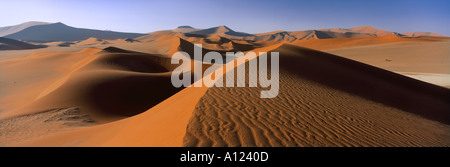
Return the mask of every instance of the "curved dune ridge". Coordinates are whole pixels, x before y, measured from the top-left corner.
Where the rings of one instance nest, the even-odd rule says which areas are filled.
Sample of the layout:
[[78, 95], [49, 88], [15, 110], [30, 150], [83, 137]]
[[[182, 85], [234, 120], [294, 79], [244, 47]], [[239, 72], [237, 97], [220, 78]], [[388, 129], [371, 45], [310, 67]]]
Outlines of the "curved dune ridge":
[[450, 115], [449, 111], [450, 105], [447, 100], [450, 96], [450, 90], [418, 81], [393, 73], [357, 62], [325, 53], [288, 44], [284, 44], [276, 49], [272, 50], [280, 53], [280, 91], [277, 97], [272, 99], [263, 99], [259, 97], [259, 92], [265, 88], [210, 88], [197, 105], [187, 128], [187, 132], [183, 142], [183, 146], [449, 146]]
[[83, 114], [86, 114], [96, 121], [103, 122], [113, 121], [125, 117], [135, 115], [148, 109], [170, 96], [179, 91], [179, 89], [173, 87], [170, 82], [170, 72], [173, 68], [170, 63], [170, 59], [154, 55], [139, 53], [129, 52], [116, 48], [107, 48], [102, 51], [89, 56], [86, 60], [82, 61], [70, 72], [64, 77], [50, 86], [34, 101], [14, 111], [3, 113], [1, 116], [2, 119], [37, 113], [50, 109], [78, 107]]
[[[163, 35], [159, 36], [159, 34], [157, 37], [149, 41], [148, 41], [141, 43], [134, 44], [134, 45], [130, 47], [134, 50], [143, 52], [150, 53], [165, 55], [166, 57], [170, 57], [175, 53], [179, 51], [183, 51], [189, 53], [187, 54], [193, 55], [194, 53], [194, 43], [193, 43], [175, 35]], [[205, 53], [212, 50], [210, 50], [203, 48], [203, 53]], [[151, 33], [149, 38], [153, 38], [152, 34]], [[139, 39], [142, 40], [146, 40], [144, 39]]]

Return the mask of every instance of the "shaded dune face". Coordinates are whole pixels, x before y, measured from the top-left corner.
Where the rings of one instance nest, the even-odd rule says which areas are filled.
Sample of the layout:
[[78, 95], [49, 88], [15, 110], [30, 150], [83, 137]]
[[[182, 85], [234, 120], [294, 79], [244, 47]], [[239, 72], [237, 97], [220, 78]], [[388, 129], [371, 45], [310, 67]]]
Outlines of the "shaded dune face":
[[165, 58], [160, 58], [143, 54], [118, 53], [114, 53], [110, 54], [104, 54], [81, 69], [83, 70], [106, 69], [137, 72], [144, 73], [162, 73], [169, 72], [170, 66], [164, 65], [163, 64], [170, 59]]
[[[291, 45], [285, 45], [273, 51], [285, 52], [285, 57], [280, 62], [285, 69], [292, 73], [318, 82], [328, 86], [342, 90], [372, 100], [385, 104], [444, 123], [450, 124], [450, 104], [447, 103], [450, 98], [450, 90], [437, 86], [416, 80], [378, 68], [354, 61], [329, 54], [299, 47]], [[302, 53], [300, 55], [295, 53]]]
[[209, 89], [196, 106], [195, 110], [187, 127], [183, 142], [183, 146], [425, 146], [450, 146], [449, 133], [450, 106], [447, 102], [450, 94], [448, 89], [443, 88], [415, 80], [387, 71], [361, 63], [318, 51], [287, 44], [283, 45], [273, 50], [280, 53], [280, 92], [276, 98], [262, 100], [259, 96], [260, 91], [269, 89], [260, 87], [252, 88], [220, 88], [214, 87]]
[[[132, 53], [120, 53], [108, 53], [104, 54], [84, 67], [80, 69], [80, 73], [86, 73], [86, 81], [92, 81], [85, 84], [78, 84], [77, 89], [85, 93], [79, 95], [80, 98], [86, 98], [84, 103], [88, 103], [96, 109], [94, 110], [124, 116], [132, 116], [143, 112], [179, 91], [180, 89], [175, 88], [171, 85], [170, 72], [174, 67], [170, 65], [170, 59], [146, 54]], [[107, 49], [116, 51], [119, 49]]]
[[99, 82], [92, 82], [85, 84], [77, 84], [79, 88], [71, 91], [80, 91], [80, 93], [73, 94], [71, 98], [75, 101], [80, 100], [80, 102], [92, 109], [93, 116], [97, 115], [128, 116], [132, 116], [143, 112], [179, 91], [179, 90], [170, 85], [170, 76], [166, 75], [143, 75], [129, 74], [107, 73], [101, 72], [84, 79], [89, 80], [99, 78], [98, 75], [104, 75]]

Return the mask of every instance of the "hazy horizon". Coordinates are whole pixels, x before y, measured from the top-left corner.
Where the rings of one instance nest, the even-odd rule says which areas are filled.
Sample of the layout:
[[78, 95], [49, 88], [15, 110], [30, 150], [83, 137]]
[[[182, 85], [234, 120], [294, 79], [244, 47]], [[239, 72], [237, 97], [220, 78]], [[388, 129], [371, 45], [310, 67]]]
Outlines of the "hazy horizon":
[[381, 0], [372, 2], [351, 0], [341, 1], [320, 0], [316, 1], [284, 1], [278, 2], [264, 1], [217, 1], [213, 2], [196, 0], [187, 2], [174, 0], [170, 1], [151, 2], [139, 0], [125, 1], [106, 1], [102, 0], [94, 1], [81, 0], [77, 1], [56, 1], [52, 0], [36, 1], [2, 1], [4, 9], [0, 11], [0, 15], [9, 16], [0, 18], [0, 27], [15, 25], [28, 21], [59, 22], [75, 27], [126, 32], [147, 33], [155, 31], [173, 29], [179, 26], [188, 25], [197, 28], [207, 28], [225, 25], [236, 31], [251, 33], [259, 33], [280, 30], [293, 31], [326, 28], [347, 28], [368, 25], [380, 29], [401, 33], [417, 31], [438, 33], [450, 37], [449, 23], [450, 12], [447, 8], [450, 2], [437, 0], [427, 1], [409, 1], [399, 0], [391, 1]]

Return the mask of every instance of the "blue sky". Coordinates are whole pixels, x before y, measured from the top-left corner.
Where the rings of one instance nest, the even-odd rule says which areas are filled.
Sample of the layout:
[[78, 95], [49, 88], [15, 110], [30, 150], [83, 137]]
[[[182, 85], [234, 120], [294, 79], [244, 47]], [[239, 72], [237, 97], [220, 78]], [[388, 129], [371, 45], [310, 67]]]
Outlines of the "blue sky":
[[0, 27], [18, 24], [28, 21], [63, 22], [68, 25], [76, 27], [129, 32], [137, 32], [146, 33], [159, 30], [173, 29], [180, 25], [189, 25], [199, 28], [207, 28], [221, 25], [225, 25], [237, 31], [252, 33], [268, 32], [278, 30], [302, 30], [324, 28], [345, 28], [366, 25], [381, 29], [398, 32], [422, 31], [439, 33], [450, 37], [450, 1], [446, 0], [320, 0], [284, 0], [279, 1], [255, 0], [203, 0], [166, 0], [162, 1], [140, 0], [30, 0], [0, 0]]

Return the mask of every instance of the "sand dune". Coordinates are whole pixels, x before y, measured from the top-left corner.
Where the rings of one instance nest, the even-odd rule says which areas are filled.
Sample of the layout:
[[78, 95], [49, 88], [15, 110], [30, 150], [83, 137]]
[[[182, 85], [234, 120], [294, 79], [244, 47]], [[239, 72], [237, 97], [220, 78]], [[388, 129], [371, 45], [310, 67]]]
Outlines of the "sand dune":
[[81, 45], [92, 45], [101, 44], [107, 41], [104, 41], [101, 39], [90, 37], [92, 38], [89, 38], [85, 40], [77, 42], [76, 44]]
[[[257, 40], [262, 41], [260, 40], [267, 41], [292, 41], [297, 40], [297, 38], [293, 36], [291, 36], [291, 33], [284, 31], [273, 31], [275, 32], [271, 32], [265, 33], [255, 34], [256, 37], [252, 38], [246, 38], [248, 39]], [[314, 38], [313, 36], [312, 38]]]
[[293, 31], [289, 32], [283, 31], [279, 31], [271, 32], [267, 33], [255, 34], [255, 37], [247, 37], [244, 39], [251, 40], [276, 41], [287, 41], [291, 42], [297, 40], [303, 40], [320, 39], [341, 38], [352, 38], [367, 37], [376, 36], [370, 34], [354, 32], [345, 32], [326, 30], [308, 30], [306, 31]]
[[1, 118], [7, 118], [34, 113], [36, 113], [50, 109], [76, 107], [80, 108], [82, 113], [87, 114], [97, 121], [110, 121], [129, 116], [142, 112], [175, 93], [179, 90], [175, 88], [170, 84], [170, 59], [146, 54], [132, 53], [113, 53], [107, 52], [112, 50], [117, 52], [118, 49], [107, 48], [107, 49], [81, 61], [80, 64], [76, 64], [68, 74], [52, 84], [31, 103], [11, 112], [2, 113]]
[[6, 36], [4, 37], [20, 40], [40, 42], [65, 41], [78, 41], [87, 39], [93, 37], [103, 39], [133, 38], [139, 37], [145, 34], [131, 33], [125, 33], [109, 31], [94, 30], [90, 29], [77, 28], [68, 26], [62, 23], [52, 23], [54, 24], [37, 25], [30, 27], [18, 32]]
[[36, 45], [24, 42], [11, 39], [0, 37], [0, 50], [17, 50], [32, 49], [43, 48], [48, 47], [45, 45]]
[[[186, 36], [191, 37], [203, 37], [208, 36], [215, 35], [232, 39], [246, 40], [259, 41], [287, 41], [291, 42], [296, 40], [315, 39], [343, 38], [352, 38], [371, 37], [394, 36], [404, 36], [398, 33], [377, 29], [370, 26], [363, 26], [350, 28], [346, 29], [342, 28], [338, 29], [320, 29], [316, 30], [294, 31], [276, 31], [263, 33], [253, 34], [249, 34], [235, 31], [231, 29], [226, 26], [221, 26], [205, 29], [197, 30], [189, 26], [183, 27], [179, 28], [172, 31], [167, 31], [165, 32], [177, 33], [181, 33]], [[430, 35], [432, 34], [424, 34], [424, 36]]]
[[190, 26], [181, 26], [177, 27], [177, 28], [172, 31], [174, 32], [187, 33], [191, 32], [196, 31], [198, 31], [202, 29], [197, 29]]
[[441, 35], [436, 33], [426, 32], [406, 32], [408, 33], [403, 33], [401, 34], [409, 37], [413, 37], [426, 36], [431, 36], [440, 37], [444, 37]]
[[150, 34], [139, 37], [135, 38], [137, 40], [144, 42], [150, 42], [155, 40], [163, 36], [170, 35], [174, 35], [176, 36], [181, 33], [170, 31], [155, 31], [157, 32], [148, 33]]
[[[145, 47], [151, 49], [150, 51], [153, 52], [163, 54], [165, 54], [170, 57], [171, 56], [176, 52], [183, 49], [180, 48], [182, 42], [186, 42], [180, 38], [176, 36], [169, 35], [165, 35], [151, 42], [152, 43], [145, 44]], [[194, 45], [193, 44], [189, 46], [191, 47]]]
[[330, 39], [308, 40], [297, 40], [292, 42], [292, 44], [314, 49], [321, 50], [339, 49], [344, 48], [351, 48], [361, 46], [374, 45], [391, 43], [411, 41], [411, 42], [418, 41], [427, 41], [427, 39], [413, 38], [404, 38], [396, 36], [384, 36], [382, 37], [373, 37], [351, 38], [336, 38]]
[[[72, 42], [71, 45], [75, 46], [90, 45], [103, 45], [107, 46], [112, 44], [127, 43], [139, 42], [141, 41], [129, 38], [125, 38], [110, 40], [106, 40], [90, 37], [92, 38], [88, 38], [88, 39], [76, 42]], [[61, 44], [58, 45], [61, 46]]]
[[0, 61], [0, 70], [2, 74], [1, 83], [0, 105], [5, 112], [11, 111], [23, 106], [27, 103], [32, 101], [44, 90], [50, 85], [55, 82], [66, 76], [75, 68], [77, 64], [91, 59], [92, 55], [100, 51], [100, 49], [88, 48], [81, 51], [70, 52], [64, 51], [45, 51], [35, 52], [29, 55], [22, 56], [14, 57]]
[[319, 29], [319, 31], [335, 32], [342, 33], [354, 33], [367, 34], [371, 36], [384, 36], [399, 35], [399, 33], [392, 32], [378, 29], [375, 28], [370, 26], [359, 26], [361, 27], [356, 27], [345, 29], [346, 28], [332, 29]]
[[27, 22], [17, 25], [10, 26], [4, 27], [0, 27], [0, 37], [1, 37], [21, 31], [29, 27], [35, 26], [38, 25], [42, 25], [51, 24], [46, 22], [45, 22], [29, 21], [31, 22]]
[[204, 35], [218, 35], [230, 38], [237, 38], [249, 36], [253, 36], [253, 35], [246, 33], [241, 32], [237, 32], [231, 29], [226, 26], [222, 25], [223, 26], [214, 27], [212, 28], [195, 31], [190, 32], [187, 34]]
[[202, 47], [208, 50], [212, 50], [222, 52], [220, 53], [227, 52], [235, 52], [240, 51], [245, 52], [253, 49], [259, 47], [267, 46], [268, 44], [263, 42], [258, 44], [254, 43], [248, 43], [247, 41], [241, 40], [235, 40], [219, 36], [220, 35], [209, 35], [207, 36], [198, 37], [188, 36], [181, 36], [181, 38], [194, 44], [202, 44]]
[[[135, 116], [97, 126], [64, 132], [60, 132], [38, 138], [28, 139], [27, 141], [19, 143], [11, 143], [16, 146], [182, 146], [183, 141], [183, 137], [186, 132], [186, 127], [198, 101], [202, 97], [206, 91], [208, 87], [190, 87], [184, 89], [176, 94], [150, 109], [142, 113]], [[131, 129], [126, 127], [132, 127]]]
[[77, 129], [72, 131], [60, 132], [26, 141], [18, 143], [11, 143], [10, 146], [111, 146], [136, 146], [167, 147], [182, 146], [184, 136], [186, 132], [186, 126], [198, 101], [207, 90], [204, 86], [203, 88], [190, 87], [182, 90], [170, 98], [150, 109], [138, 115], [117, 121], [97, 126]]
[[[120, 47], [122, 47], [121, 46], [129, 48], [130, 50], [148, 53], [159, 54], [163, 55], [167, 57], [171, 57], [175, 52], [180, 51], [187, 51], [191, 54], [190, 49], [193, 53], [193, 48], [194, 44], [191, 43], [183, 39], [182, 39], [176, 35], [157, 35], [157, 38], [153, 39], [156, 36], [151, 35], [142, 37], [143, 38], [136, 38], [142, 43], [138, 43], [129, 45], [128, 44], [122, 45], [115, 45]], [[188, 45], [186, 46], [183, 45]]]
[[[400, 36], [401, 34], [393, 32], [386, 31], [378, 29], [368, 26], [360, 26], [362, 27], [357, 27], [345, 29], [344, 28], [336, 29], [320, 29], [316, 30], [296, 31], [289, 31], [291, 32], [283, 31], [277, 31], [265, 33], [256, 34], [252, 37], [247, 37], [244, 39], [251, 40], [275, 41], [287, 41], [292, 42], [298, 40], [320, 39], [343, 38], [354, 38], [373, 37], [396, 36]], [[424, 36], [428, 36], [425, 33]]]
[[[102, 50], [93, 48], [74, 53], [59, 53], [72, 58], [59, 61], [79, 60], [67, 69], [59, 69], [64, 73], [45, 78], [41, 77], [40, 81], [35, 79], [35, 84], [42, 83], [38, 85], [26, 85], [33, 90], [21, 89], [3, 99], [13, 100], [19, 104], [5, 103], [10, 105], [10, 109], [1, 113], [0, 118], [5, 123], [0, 125], [0, 129], [12, 133], [9, 129], [15, 129], [18, 134], [31, 133], [27, 135], [10, 135], [6, 136], [11, 143], [47, 135], [52, 133], [114, 121], [138, 114], [145, 111], [179, 91], [180, 89], [173, 87], [170, 82], [170, 71], [174, 68], [170, 63], [170, 59], [153, 55], [129, 52], [116, 48], [106, 48]], [[35, 133], [24, 127], [16, 127], [22, 125], [32, 126], [44, 129], [49, 126], [69, 123], [63, 117], [67, 116], [64, 112], [76, 110], [76, 113], [69, 114], [69, 122], [78, 126], [56, 126], [52, 131], [41, 131], [37, 129]], [[42, 54], [31, 55], [35, 62], [49, 60], [49, 58], [61, 58], [61, 55]], [[27, 97], [29, 101], [20, 101], [21, 97]], [[43, 121], [56, 119], [60, 121], [53, 122]], [[52, 113], [63, 111], [62, 113], [56, 116]], [[14, 69], [11, 65], [5, 69]], [[16, 141], [17, 137], [22, 139]]]
[[158, 35], [152, 34], [136, 39], [142, 42], [134, 44], [119, 44], [113, 46], [121, 47], [125, 47], [131, 50], [148, 53], [166, 55], [164, 56], [171, 57], [175, 52], [182, 51], [186, 52], [193, 57], [194, 53], [194, 44], [202, 44], [202, 53], [204, 54], [210, 51], [214, 51], [218, 52], [223, 55], [227, 52], [233, 52], [240, 51], [245, 52], [257, 48], [263, 47], [277, 43], [278, 42], [255, 41], [250, 43], [246, 41], [238, 40], [234, 40], [223, 37], [216, 35], [203, 35], [199, 37], [197, 36], [186, 36], [182, 34], [170, 34], [163, 33]]
[[450, 90], [421, 82], [390, 72], [328, 54], [291, 45], [285, 44], [273, 51], [280, 51], [280, 92], [277, 98], [269, 99], [259, 99], [259, 92], [264, 88], [210, 88], [197, 105], [189, 124], [184, 141], [184, 146], [425, 146], [446, 146], [450, 144], [448, 131], [449, 115], [448, 110], [450, 106], [446, 101], [449, 97]]

